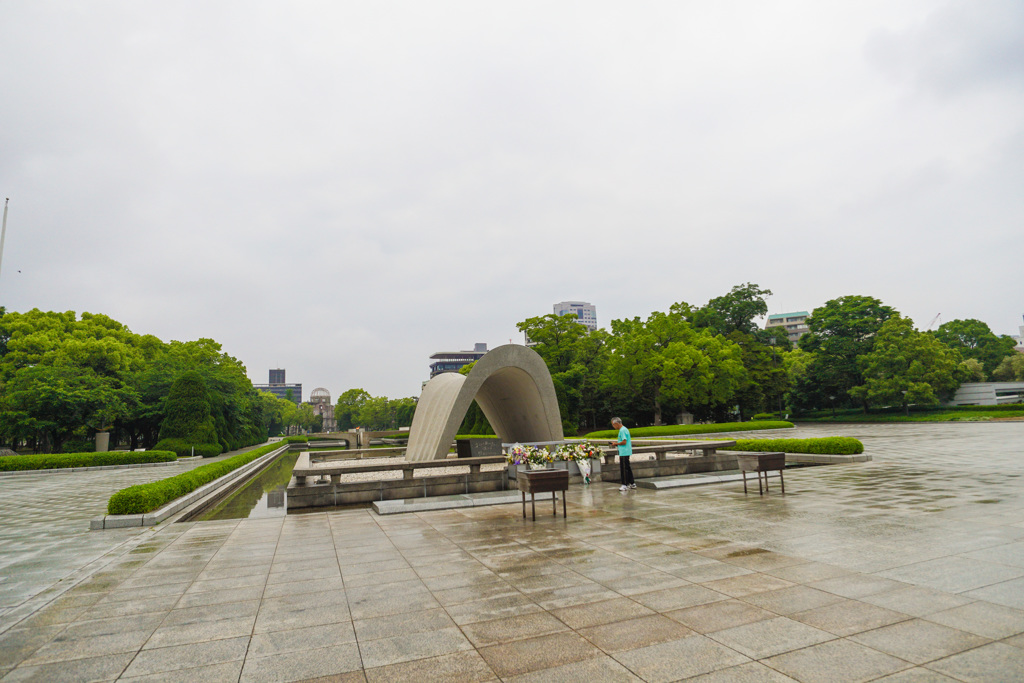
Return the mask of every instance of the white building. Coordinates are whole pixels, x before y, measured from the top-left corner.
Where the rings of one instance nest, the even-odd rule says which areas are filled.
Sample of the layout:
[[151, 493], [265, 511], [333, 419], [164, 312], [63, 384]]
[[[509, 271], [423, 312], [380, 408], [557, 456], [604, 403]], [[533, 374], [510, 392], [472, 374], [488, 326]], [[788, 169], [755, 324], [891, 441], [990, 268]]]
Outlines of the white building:
[[587, 302], [571, 301], [565, 301], [553, 304], [553, 311], [555, 315], [560, 315], [572, 314], [576, 315], [580, 323], [586, 326], [593, 331], [597, 329], [596, 307], [592, 304]]
[[1015, 337], [1017, 344], [1015, 348], [1016, 352], [1024, 353], [1024, 325], [1019, 327], [1019, 335]]
[[786, 330], [790, 342], [794, 344], [799, 340], [801, 336], [809, 331], [806, 320], [809, 316], [808, 312], [804, 311], [794, 312], [769, 315], [765, 328], [766, 330], [775, 327], [783, 326]]

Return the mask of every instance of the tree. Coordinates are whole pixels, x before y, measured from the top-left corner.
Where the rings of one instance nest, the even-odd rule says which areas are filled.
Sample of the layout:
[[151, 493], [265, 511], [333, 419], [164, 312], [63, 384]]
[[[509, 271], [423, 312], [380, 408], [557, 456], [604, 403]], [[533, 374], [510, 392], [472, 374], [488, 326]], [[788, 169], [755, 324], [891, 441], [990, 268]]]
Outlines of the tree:
[[825, 407], [831, 405], [849, 405], [851, 400], [850, 389], [863, 384], [862, 369], [856, 360], [873, 349], [874, 336], [888, 319], [899, 314], [892, 308], [884, 305], [877, 299], [865, 296], [846, 296], [826, 302], [824, 306], [815, 309], [807, 320], [809, 331], [800, 338], [799, 346], [802, 350], [815, 353], [813, 359], [791, 393], [796, 408]]
[[862, 367], [865, 383], [850, 390], [850, 395], [868, 405], [934, 405], [955, 392], [966, 373], [959, 352], [946, 347], [932, 336], [915, 330], [910, 319], [895, 316], [886, 321], [875, 336], [872, 351], [858, 358], [858, 364]]
[[600, 377], [607, 355], [606, 347], [608, 334], [602, 330], [592, 331], [580, 323], [574, 314], [559, 316], [549, 314], [544, 316], [530, 318], [517, 324], [519, 330], [525, 332], [533, 345], [533, 349], [544, 359], [551, 375], [559, 405], [564, 431], [569, 434], [575, 434], [586, 422], [595, 423], [597, 414], [604, 408], [606, 394], [602, 391]]
[[198, 372], [191, 371], [184, 374], [175, 381], [168, 394], [165, 409], [165, 416], [160, 429], [160, 441], [156, 446], [156, 450], [173, 450], [182, 455], [182, 446], [192, 447], [206, 455], [216, 455], [222, 451], [217, 435], [215, 420], [211, 412], [210, 397], [204, 382]]
[[765, 297], [773, 295], [770, 290], [761, 288], [753, 283], [746, 284], [734, 286], [729, 294], [711, 299], [705, 306], [693, 312], [691, 321], [697, 328], [708, 328], [719, 334], [726, 336], [736, 331], [755, 336], [761, 332], [753, 319], [765, 316], [768, 309]]
[[999, 381], [1024, 381], [1024, 354], [1016, 353], [1004, 358], [992, 373], [992, 379]]
[[654, 424], [660, 424], [665, 411], [674, 414], [687, 408], [696, 414], [706, 416], [721, 412], [732, 400], [747, 378], [742, 362], [742, 352], [738, 345], [708, 329], [697, 329], [683, 318], [684, 305], [676, 305], [668, 313], [654, 312], [644, 323], [638, 318], [612, 321], [612, 333], [608, 342], [609, 356], [602, 380], [613, 401], [638, 425], [651, 417]]
[[335, 417], [339, 431], [347, 431], [359, 425], [359, 413], [363, 405], [372, 398], [368, 392], [360, 388], [354, 388], [343, 392], [339, 397], [335, 409]]
[[975, 319], [953, 320], [943, 324], [933, 333], [936, 338], [948, 347], [958, 350], [965, 359], [969, 358], [976, 359], [982, 363], [985, 376], [990, 375], [1005, 357], [1014, 353], [1016, 342], [1013, 338], [1005, 335], [1001, 337], [994, 334], [986, 323]]

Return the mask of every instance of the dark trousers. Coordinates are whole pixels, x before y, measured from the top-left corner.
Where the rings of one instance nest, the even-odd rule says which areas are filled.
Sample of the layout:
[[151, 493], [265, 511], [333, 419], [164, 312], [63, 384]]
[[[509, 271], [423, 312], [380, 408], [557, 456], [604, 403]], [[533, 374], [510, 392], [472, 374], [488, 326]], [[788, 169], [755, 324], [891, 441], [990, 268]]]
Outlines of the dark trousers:
[[630, 463], [630, 456], [625, 457], [621, 456], [619, 457], [620, 471], [620, 476], [621, 484], [628, 486], [634, 484], [635, 482]]

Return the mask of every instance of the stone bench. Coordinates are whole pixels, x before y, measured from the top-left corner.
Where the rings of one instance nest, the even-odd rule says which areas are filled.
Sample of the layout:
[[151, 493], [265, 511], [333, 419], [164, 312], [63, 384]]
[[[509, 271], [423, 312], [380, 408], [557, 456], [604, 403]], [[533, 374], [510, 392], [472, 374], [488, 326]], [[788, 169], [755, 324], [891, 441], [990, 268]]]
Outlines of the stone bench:
[[386, 472], [391, 471], [402, 471], [404, 479], [413, 480], [415, 470], [468, 466], [470, 474], [479, 474], [481, 465], [490, 464], [505, 463], [505, 456], [496, 456], [472, 458], [464, 458], [411, 462], [407, 461], [368, 465], [351, 465], [324, 463], [310, 463], [310, 454], [307, 452], [300, 455], [293, 469], [293, 475], [298, 486], [305, 485], [306, 477], [330, 476], [332, 484], [339, 484], [341, 474]]
[[[668, 453], [688, 451], [693, 452], [699, 451], [703, 456], [715, 455], [718, 449], [725, 449], [736, 445], [735, 440], [721, 440], [717, 441], [703, 440], [654, 442], [646, 441], [640, 442], [633, 440], [633, 455], [654, 453], [657, 460], [666, 460]], [[617, 447], [602, 447], [605, 466], [614, 464], [617, 453]]]

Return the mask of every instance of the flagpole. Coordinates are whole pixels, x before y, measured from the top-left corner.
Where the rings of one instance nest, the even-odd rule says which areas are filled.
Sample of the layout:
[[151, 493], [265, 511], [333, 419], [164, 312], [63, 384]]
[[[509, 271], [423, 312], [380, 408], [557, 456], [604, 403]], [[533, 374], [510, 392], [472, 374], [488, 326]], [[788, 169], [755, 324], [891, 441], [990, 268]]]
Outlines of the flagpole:
[[5, 198], [5, 202], [2, 223], [2, 228], [0, 228], [0, 268], [2, 268], [2, 262], [3, 252], [6, 230], [9, 198]]

